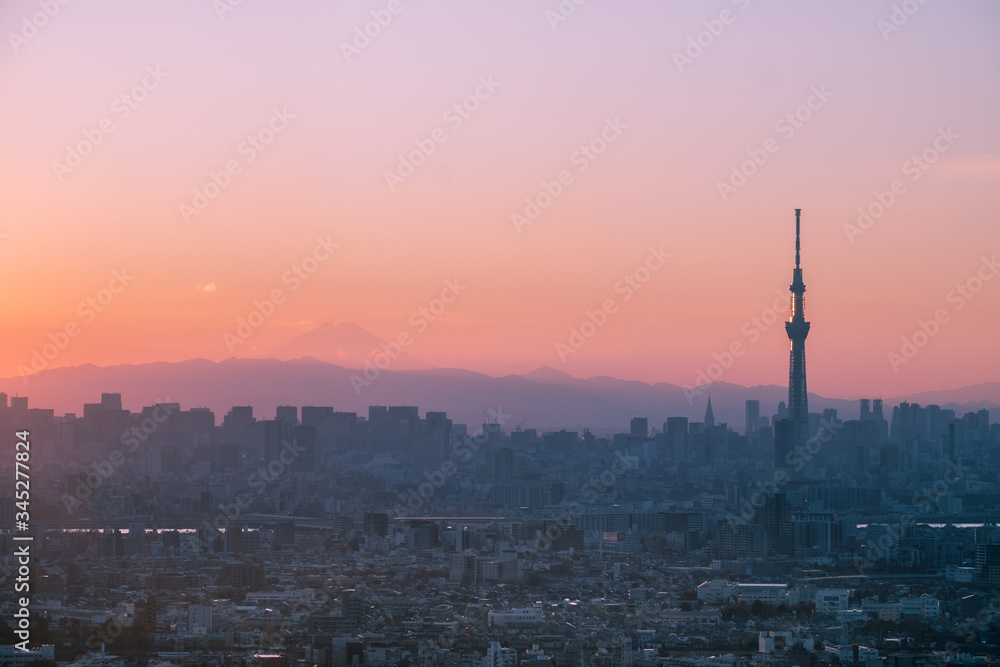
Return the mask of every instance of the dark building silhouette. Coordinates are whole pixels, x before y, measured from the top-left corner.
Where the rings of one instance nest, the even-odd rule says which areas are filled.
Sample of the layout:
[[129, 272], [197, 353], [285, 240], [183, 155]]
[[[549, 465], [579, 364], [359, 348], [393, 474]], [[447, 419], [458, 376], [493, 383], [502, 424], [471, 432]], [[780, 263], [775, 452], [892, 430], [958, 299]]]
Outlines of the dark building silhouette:
[[492, 453], [493, 467], [493, 482], [497, 484], [508, 484], [514, 482], [515, 472], [515, 451], [507, 447], [503, 447]]
[[792, 507], [784, 492], [768, 493], [763, 504], [755, 515], [753, 522], [761, 527], [767, 537], [767, 543], [769, 555], [791, 555], [794, 549], [794, 525], [792, 521]]
[[793, 281], [789, 288], [792, 293], [791, 316], [790, 321], [785, 324], [791, 347], [790, 356], [789, 397], [788, 408], [792, 425], [792, 447], [804, 446], [809, 438], [809, 419], [807, 393], [805, 354], [805, 342], [811, 324], [804, 319], [804, 294], [805, 290], [800, 263], [800, 209], [796, 209], [796, 264], [793, 273]]
[[793, 429], [791, 420], [785, 419], [780, 419], [775, 421], [773, 429], [774, 435], [774, 444], [775, 466], [782, 467], [790, 465], [789, 456], [794, 449], [793, 444]]
[[745, 426], [745, 434], [747, 438], [748, 445], [752, 451], [756, 451], [759, 447], [760, 411], [760, 405], [759, 400], [753, 399], [747, 399], [745, 405], [746, 405]]
[[686, 459], [688, 450], [688, 438], [689, 434], [688, 421], [687, 417], [668, 417], [665, 427], [666, 433], [666, 443], [667, 453], [674, 458], [680, 460]]
[[141, 629], [151, 634], [155, 632], [157, 627], [157, 619], [158, 615], [156, 597], [150, 595], [146, 600], [135, 604], [135, 613], [133, 626]]
[[278, 406], [276, 409], [276, 414], [275, 421], [286, 421], [295, 426], [299, 425], [298, 418], [298, 410], [296, 406]]
[[375, 513], [364, 513], [363, 518], [363, 531], [366, 536], [373, 537], [386, 537], [388, 534], [388, 514], [384, 512], [379, 512]]

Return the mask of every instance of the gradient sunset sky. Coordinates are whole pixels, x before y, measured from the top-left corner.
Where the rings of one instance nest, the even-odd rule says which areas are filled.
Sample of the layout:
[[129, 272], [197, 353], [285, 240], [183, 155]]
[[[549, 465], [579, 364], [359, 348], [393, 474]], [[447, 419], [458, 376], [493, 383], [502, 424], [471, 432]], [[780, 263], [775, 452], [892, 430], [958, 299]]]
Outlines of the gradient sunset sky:
[[[80, 330], [47, 366], [259, 356], [322, 322], [356, 322], [387, 341], [410, 332], [408, 353], [429, 363], [502, 375], [549, 365], [581, 378], [597, 375], [689, 385], [734, 342], [745, 349], [720, 378], [741, 385], [788, 383], [788, 342], [780, 322], [753, 324], [788, 290], [794, 261], [794, 208], [802, 211], [809, 390], [827, 396], [893, 395], [1000, 380], [1000, 279], [988, 261], [1000, 252], [1000, 6], [993, 2], [859, 2], [588, 0], [563, 17], [557, 0], [285, 1], [244, 0], [50, 1], [5, 0], [0, 6], [0, 155], [0, 312], [4, 340], [0, 375], [14, 376], [68, 323]], [[276, 288], [286, 298], [232, 353], [223, 336]], [[561, 360], [556, 348], [608, 298], [618, 309], [578, 351]], [[565, 170], [572, 180], [532, 224], [518, 230], [511, 219]], [[614, 286], [661, 246], [671, 257], [628, 299]], [[422, 332], [410, 317], [456, 279], [467, 288]], [[296, 290], [282, 275], [314, 252], [319, 237], [340, 245]], [[437, 131], [443, 139], [404, 182], [389, 186], [385, 174]], [[888, 358], [941, 309], [943, 323], [907, 363], [893, 366]], [[231, 160], [240, 169], [197, 216], [181, 212]], [[719, 187], [741, 163], [764, 152], [768, 160], [723, 200]], [[867, 229], [849, 227], [898, 179], [901, 193]], [[85, 306], [122, 270], [134, 278], [91, 318]], [[604, 153], [584, 165], [577, 150], [600, 136], [610, 122], [620, 127]], [[101, 140], [78, 166], [65, 170], [68, 149], [99, 135]], [[284, 127], [259, 151], [243, 143], [269, 125]], [[385, 22], [363, 48], [354, 45], [374, 13]], [[466, 118], [447, 112], [480, 90]], [[909, 161], [925, 152], [936, 160], [922, 169]], [[800, 123], [781, 120], [809, 102]], [[971, 281], [969, 299], [951, 291]]]

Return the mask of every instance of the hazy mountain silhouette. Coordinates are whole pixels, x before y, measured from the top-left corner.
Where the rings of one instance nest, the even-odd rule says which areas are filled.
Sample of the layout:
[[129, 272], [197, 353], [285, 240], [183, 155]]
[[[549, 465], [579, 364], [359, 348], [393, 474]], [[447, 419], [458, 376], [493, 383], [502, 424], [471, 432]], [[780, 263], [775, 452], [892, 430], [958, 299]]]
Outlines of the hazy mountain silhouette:
[[[525, 428], [612, 431], [627, 431], [631, 417], [649, 417], [650, 426], [660, 427], [667, 416], [687, 416], [693, 421], [702, 421], [708, 394], [707, 388], [689, 404], [682, 388], [668, 383], [649, 384], [606, 377], [579, 379], [547, 367], [522, 375], [495, 377], [460, 369], [436, 369], [407, 371], [385, 370], [357, 393], [354, 387], [362, 372], [307, 358], [292, 360], [231, 358], [221, 362], [198, 359], [174, 363], [163, 362], [105, 367], [86, 365], [46, 370], [29, 378], [27, 386], [19, 377], [0, 379], [0, 391], [29, 396], [30, 407], [54, 408], [57, 414], [82, 412], [82, 403], [99, 401], [101, 392], [121, 392], [124, 406], [134, 411], [158, 401], [179, 402], [183, 408], [210, 407], [219, 421], [233, 405], [252, 405], [257, 419], [272, 419], [276, 405], [332, 406], [337, 410], [367, 414], [368, 405], [418, 405], [421, 411], [444, 410], [457, 422], [475, 425], [482, 423], [484, 408], [501, 409], [511, 417], [506, 423], [509, 430], [525, 419]], [[772, 416], [779, 400], [787, 400], [787, 387], [772, 385], [749, 387], [716, 382], [710, 389], [716, 423], [725, 422], [742, 433], [746, 398], [760, 399], [762, 415]], [[960, 413], [985, 407], [1000, 412], [1000, 382], [901, 397], [884, 397], [887, 418], [899, 400], [942, 405]], [[843, 419], [857, 419], [858, 401], [810, 395], [810, 409], [815, 412], [835, 407]]]
[[[366, 367], [366, 360], [375, 365], [376, 357], [389, 347], [387, 343], [361, 326], [354, 323], [323, 323], [315, 328], [285, 343], [263, 356], [287, 361], [307, 357], [348, 368], [358, 369]], [[391, 363], [391, 370], [417, 370], [433, 368], [432, 366], [402, 351]]]

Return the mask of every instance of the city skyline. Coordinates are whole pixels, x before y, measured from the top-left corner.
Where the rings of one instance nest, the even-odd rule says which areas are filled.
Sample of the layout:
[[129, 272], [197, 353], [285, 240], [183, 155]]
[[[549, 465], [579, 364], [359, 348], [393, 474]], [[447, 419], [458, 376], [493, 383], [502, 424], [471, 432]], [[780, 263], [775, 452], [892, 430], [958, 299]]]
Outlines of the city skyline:
[[[769, 8], [743, 1], [711, 7], [642, 5], [647, 22], [593, 2], [553, 19], [557, 7], [509, 4], [503, 13], [462, 11], [460, 4], [402, 7], [364, 48], [356, 33], [387, 9], [381, 6], [282, 9], [244, 4], [227, 11], [192, 1], [155, 9], [124, 5], [64, 6], [41, 27], [30, 27], [38, 4], [17, 1], [0, 9], [10, 54], [3, 92], [10, 120], [0, 132], [8, 154], [1, 250], [9, 280], [26, 275], [0, 301], [8, 343], [0, 375], [12, 378], [69, 325], [79, 331], [46, 367], [261, 356], [324, 322], [355, 322], [387, 341], [411, 334], [409, 354], [433, 366], [466, 368], [496, 376], [550, 366], [576, 377], [608, 376], [689, 386], [736, 343], [746, 349], [719, 380], [745, 386], [785, 383], [783, 335], [775, 331], [785, 314], [788, 209], [797, 206], [809, 211], [810, 311], [822, 315], [810, 340], [810, 387], [826, 396], [894, 395], [978, 384], [998, 377], [1000, 359], [980, 353], [996, 341], [996, 192], [1000, 140], [991, 119], [997, 92], [985, 85], [998, 50], [987, 27], [997, 19], [994, 6], [974, 3], [952, 11], [925, 4], [901, 26], [892, 23], [892, 3], [830, 11], [822, 6]], [[449, 280], [465, 288], [423, 329], [410, 319], [446, 291]], [[282, 300], [247, 339], [226, 339], [277, 290]], [[616, 310], [578, 350], [571, 339], [610, 298]], [[61, 73], [56, 64], [71, 59], [90, 73], [85, 86]], [[828, 50], [845, 39], [854, 49], [830, 60]], [[817, 21], [826, 27], [822, 37], [807, 37]], [[512, 53], [508, 35], [523, 45]]]
[[989, 667], [1000, 662], [1000, 277], [1000, 39], [997, 1], [521, 0], [352, 0], [348, 2], [221, 0], [0, 0], [0, 330], [0, 426], [7, 443], [0, 474], [0, 664], [34, 667], [913, 667]]

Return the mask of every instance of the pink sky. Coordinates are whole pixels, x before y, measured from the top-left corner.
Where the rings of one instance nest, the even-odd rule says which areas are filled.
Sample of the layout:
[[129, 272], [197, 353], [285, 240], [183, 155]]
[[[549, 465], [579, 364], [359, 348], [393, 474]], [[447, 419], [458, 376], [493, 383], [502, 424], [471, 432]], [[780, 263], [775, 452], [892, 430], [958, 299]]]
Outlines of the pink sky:
[[[787, 383], [788, 342], [779, 322], [760, 330], [755, 323], [792, 281], [794, 208], [802, 208], [809, 389], [830, 396], [888, 395], [999, 380], [1000, 283], [983, 260], [1000, 252], [999, 8], [991, 2], [926, 3], [892, 30], [893, 3], [587, 1], [556, 23], [557, 0], [315, 3], [245, 1], [221, 16], [212, 0], [56, 2], [8, 1], [1, 4], [0, 235], [0, 306], [5, 342], [0, 374], [12, 376], [67, 325], [75, 333], [47, 366], [231, 357], [223, 336], [277, 289], [283, 300], [234, 354], [256, 357], [323, 321], [356, 322], [386, 340], [414, 333], [409, 353], [430, 363], [504, 375], [549, 365], [579, 377], [602, 375], [688, 385], [734, 342], [745, 349], [720, 379], [746, 385]], [[615, 311], [580, 349], [561, 360], [556, 347], [609, 298]], [[467, 288], [422, 332], [410, 320], [456, 277]], [[672, 256], [628, 299], [615, 285], [660, 247]], [[549, 207], [519, 232], [511, 218], [564, 172], [565, 183]], [[859, 234], [846, 228], [896, 180], [898, 193], [885, 213]], [[942, 324], [905, 364], [889, 360], [938, 310]], [[718, 184], [752, 154], [767, 160], [723, 201]], [[340, 245], [298, 284], [286, 274], [317, 250], [319, 237]], [[229, 163], [228, 185], [197, 214], [181, 211]], [[434, 147], [409, 176], [388, 186], [386, 174], [419, 145]], [[364, 48], [345, 49], [374, 13], [386, 23]], [[76, 167], [65, 167], [68, 148], [89, 138], [101, 140]], [[577, 151], [603, 134], [611, 142], [593, 161]], [[701, 32], [702, 52], [678, 67], [678, 57]], [[924, 170], [908, 161], [926, 151], [937, 159]], [[968, 282], [971, 299], [950, 292]], [[87, 298], [107, 301], [91, 314]], [[124, 268], [128, 284], [110, 282]], [[799, 108], [801, 121], [781, 121]]]

